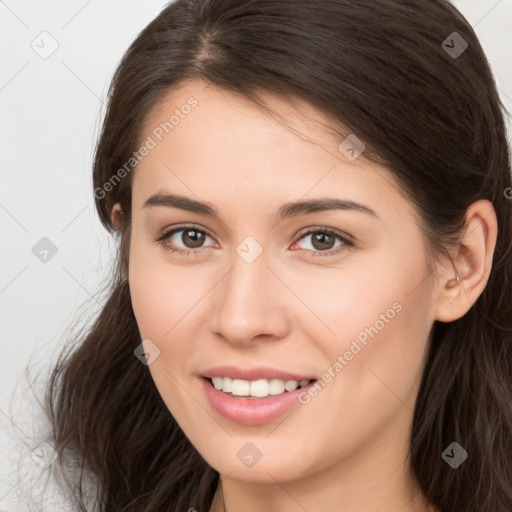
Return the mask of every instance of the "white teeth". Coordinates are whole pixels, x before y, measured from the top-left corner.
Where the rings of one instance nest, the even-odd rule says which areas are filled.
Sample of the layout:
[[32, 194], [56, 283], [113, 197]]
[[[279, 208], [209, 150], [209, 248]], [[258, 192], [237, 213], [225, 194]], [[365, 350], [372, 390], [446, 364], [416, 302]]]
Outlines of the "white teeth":
[[282, 394], [285, 390], [285, 383], [283, 380], [279, 379], [271, 379], [269, 382], [269, 392], [271, 395], [275, 395]]
[[222, 387], [221, 389], [226, 392], [232, 392], [232, 379], [227, 377], [226, 378], [222, 378]]
[[285, 381], [285, 389], [290, 392], [291, 391], [293, 391], [298, 388], [298, 381], [295, 380]]
[[259, 380], [250, 382], [250, 396], [257, 397], [264, 397], [268, 396], [270, 387], [268, 380], [263, 379]]
[[250, 383], [251, 382], [238, 379], [233, 379], [232, 384], [232, 394], [236, 396], [246, 396], [250, 395]]
[[263, 398], [272, 395], [279, 395], [286, 391], [290, 392], [295, 390], [299, 387], [305, 387], [309, 382], [309, 380], [301, 380], [300, 382], [296, 380], [291, 380], [285, 381], [281, 379], [261, 379], [254, 381], [250, 381], [239, 379], [232, 379], [228, 377], [213, 377], [212, 381], [215, 388], [226, 393], [230, 393], [235, 396], [247, 396]]

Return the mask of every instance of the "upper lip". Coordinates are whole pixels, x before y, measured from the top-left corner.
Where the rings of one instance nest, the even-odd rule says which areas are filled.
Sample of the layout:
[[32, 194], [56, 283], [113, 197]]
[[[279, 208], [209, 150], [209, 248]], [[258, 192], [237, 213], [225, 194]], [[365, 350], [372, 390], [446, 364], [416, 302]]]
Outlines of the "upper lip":
[[295, 380], [299, 381], [317, 379], [313, 376], [309, 375], [301, 375], [284, 371], [279, 369], [264, 367], [244, 368], [232, 366], [218, 366], [207, 370], [202, 373], [202, 376], [210, 378], [217, 377], [228, 377], [234, 379], [253, 381], [261, 379], [270, 379], [274, 378], [286, 381], [291, 380]]

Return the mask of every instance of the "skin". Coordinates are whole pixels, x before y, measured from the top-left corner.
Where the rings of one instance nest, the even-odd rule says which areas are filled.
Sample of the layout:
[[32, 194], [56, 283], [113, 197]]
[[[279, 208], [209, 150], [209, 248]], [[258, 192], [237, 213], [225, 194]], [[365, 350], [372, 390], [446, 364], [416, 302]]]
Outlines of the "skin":
[[[141, 141], [193, 95], [199, 103], [138, 165], [133, 175], [132, 228], [129, 262], [129, 280], [133, 307], [142, 339], [150, 339], [161, 353], [148, 368], [160, 395], [192, 444], [221, 477], [210, 512], [223, 511], [222, 491], [228, 511], [327, 512], [416, 511], [433, 510], [407, 473], [408, 434], [426, 356], [428, 337], [434, 320], [448, 322], [462, 317], [482, 293], [490, 272], [497, 231], [496, 215], [489, 201], [477, 201], [468, 210], [468, 229], [459, 250], [450, 259], [437, 262], [435, 274], [428, 273], [425, 240], [420, 231], [418, 215], [386, 169], [366, 160], [363, 155], [351, 162], [337, 149], [344, 136], [334, 135], [327, 117], [296, 97], [294, 105], [282, 98], [266, 96], [265, 100], [303, 134], [301, 138], [245, 98], [201, 82], [189, 82], [170, 92], [146, 120]], [[306, 406], [298, 404], [288, 416], [260, 426], [240, 425], [222, 418], [208, 403], [197, 375], [216, 365], [270, 366], [321, 378], [364, 328], [373, 325], [396, 301], [403, 307]], [[373, 209], [379, 218], [356, 211], [320, 211], [276, 222], [276, 211], [285, 202], [322, 197], [337, 197], [361, 203]], [[148, 197], [158, 192], [179, 194], [211, 203], [219, 210], [220, 219], [165, 206], [142, 207]], [[207, 234], [201, 249], [179, 231], [166, 243], [197, 252], [185, 256], [165, 250], [154, 238], [168, 229], [191, 223]], [[310, 227], [338, 230], [356, 244], [350, 248], [337, 238], [329, 248], [339, 253], [325, 257], [311, 235], [299, 238]], [[264, 249], [261, 255], [250, 265], [236, 253], [236, 247], [249, 235]], [[236, 454], [248, 441], [257, 446], [263, 456], [251, 469], [240, 462]], [[112, 210], [112, 218], [119, 228], [124, 215], [117, 204]]]

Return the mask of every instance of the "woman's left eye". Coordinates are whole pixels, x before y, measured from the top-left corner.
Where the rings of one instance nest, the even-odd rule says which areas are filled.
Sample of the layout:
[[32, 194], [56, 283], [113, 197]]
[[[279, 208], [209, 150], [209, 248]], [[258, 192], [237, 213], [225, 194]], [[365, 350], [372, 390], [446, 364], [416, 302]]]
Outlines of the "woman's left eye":
[[[345, 247], [349, 248], [354, 246], [354, 243], [344, 236], [332, 230], [324, 228], [315, 228], [303, 233], [296, 244], [301, 241], [311, 236], [310, 246], [314, 249], [302, 248], [302, 249], [313, 252], [312, 256], [328, 256], [336, 254], [341, 251]], [[341, 242], [338, 246], [334, 245], [337, 239]]]
[[[200, 249], [204, 249], [204, 243], [207, 238], [213, 240], [207, 232], [192, 226], [184, 226], [186, 227], [175, 228], [164, 233], [155, 239], [164, 249], [184, 255], [188, 255], [192, 253], [198, 253]], [[314, 256], [328, 256], [339, 253], [345, 247], [351, 247], [355, 244], [344, 236], [332, 230], [324, 228], [314, 228], [302, 234], [292, 247], [311, 236], [310, 248], [298, 248], [313, 253]], [[178, 242], [182, 243], [184, 247], [179, 247]], [[335, 244], [337, 239], [340, 243], [336, 246]], [[181, 236], [175, 236], [181, 234]]]

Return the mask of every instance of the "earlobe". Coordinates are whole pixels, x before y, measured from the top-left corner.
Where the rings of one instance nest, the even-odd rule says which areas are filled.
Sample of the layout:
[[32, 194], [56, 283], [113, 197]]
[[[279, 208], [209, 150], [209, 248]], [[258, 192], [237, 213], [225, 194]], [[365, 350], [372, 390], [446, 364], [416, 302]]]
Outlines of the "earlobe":
[[120, 203], [116, 203], [112, 208], [111, 213], [111, 220], [114, 225], [118, 231], [121, 231], [121, 229], [123, 218], [123, 212], [121, 208]]
[[469, 207], [466, 214], [466, 227], [458, 249], [451, 262], [452, 269], [440, 274], [439, 289], [437, 304], [436, 319], [443, 322], [451, 322], [464, 316], [477, 300], [485, 288], [492, 268], [492, 261], [497, 239], [497, 220], [495, 211], [491, 203], [486, 200], [479, 200]]

